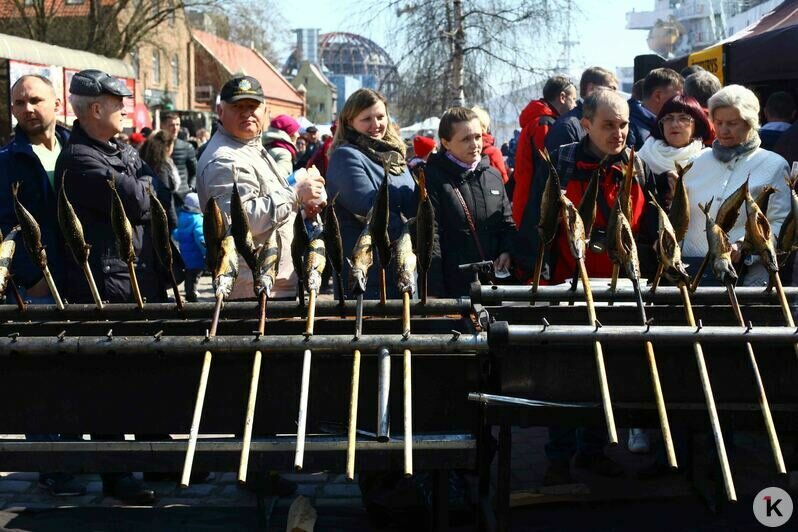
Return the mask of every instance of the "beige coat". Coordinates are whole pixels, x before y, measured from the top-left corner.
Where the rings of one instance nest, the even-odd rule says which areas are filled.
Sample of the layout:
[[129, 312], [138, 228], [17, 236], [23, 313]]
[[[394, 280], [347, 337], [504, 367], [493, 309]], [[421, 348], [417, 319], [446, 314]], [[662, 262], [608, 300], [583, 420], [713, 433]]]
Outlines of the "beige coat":
[[[260, 135], [249, 141], [244, 141], [232, 136], [220, 125], [218, 130], [212, 137], [198, 162], [196, 186], [201, 208], [204, 212], [208, 199], [214, 196], [229, 225], [230, 221], [230, 201], [233, 183], [233, 167], [237, 172], [238, 187], [256, 245], [264, 244], [274, 227], [278, 228], [281, 243], [278, 276], [271, 297], [293, 297], [296, 292], [296, 277], [290, 255], [290, 247], [293, 237], [293, 223], [298, 204], [294, 189], [289, 185], [273, 159], [262, 145]], [[252, 273], [239, 255], [239, 275], [229, 299], [246, 299], [255, 298]]]

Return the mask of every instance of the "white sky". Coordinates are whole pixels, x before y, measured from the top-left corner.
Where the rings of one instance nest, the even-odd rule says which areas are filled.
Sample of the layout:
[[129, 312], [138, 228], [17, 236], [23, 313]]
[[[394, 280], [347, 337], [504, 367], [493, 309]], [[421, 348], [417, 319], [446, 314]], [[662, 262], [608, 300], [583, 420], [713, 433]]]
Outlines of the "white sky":
[[[633, 9], [641, 10], [653, 9], [654, 0], [575, 0], [575, 4], [581, 12], [572, 16], [571, 40], [579, 42], [572, 50], [572, 62], [575, 76], [586, 66], [599, 65], [613, 70], [621, 66], [632, 66], [634, 56], [648, 52], [645, 41], [647, 31], [625, 30], [625, 13]], [[384, 29], [386, 22], [383, 18], [370, 25], [363, 23], [370, 17], [363, 12], [364, 6], [369, 4], [371, 0], [337, 0], [333, 1], [307, 0], [299, 3], [294, 0], [277, 0], [277, 6], [288, 21], [289, 28], [306, 27], [319, 27], [323, 32], [334, 31], [350, 31], [370, 38], [394, 56], [390, 37]], [[562, 47], [558, 44], [550, 47], [553, 55], [540, 63], [547, 65], [552, 64], [561, 54]]]

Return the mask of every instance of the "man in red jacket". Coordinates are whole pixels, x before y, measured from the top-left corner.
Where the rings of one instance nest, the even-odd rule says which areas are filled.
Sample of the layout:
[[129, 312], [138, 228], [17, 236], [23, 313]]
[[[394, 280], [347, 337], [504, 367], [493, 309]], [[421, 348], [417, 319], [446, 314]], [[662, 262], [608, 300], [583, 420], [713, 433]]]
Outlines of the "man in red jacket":
[[512, 209], [513, 217], [517, 225], [521, 222], [529, 194], [536, 159], [538, 159], [538, 151], [543, 149], [545, 139], [550, 127], [559, 116], [568, 112], [576, 106], [577, 98], [576, 86], [565, 76], [557, 75], [548, 79], [543, 89], [543, 98], [530, 102], [522, 112], [519, 119], [522, 129], [519, 137], [516, 155], [516, 164], [514, 173], [515, 185], [512, 201]]

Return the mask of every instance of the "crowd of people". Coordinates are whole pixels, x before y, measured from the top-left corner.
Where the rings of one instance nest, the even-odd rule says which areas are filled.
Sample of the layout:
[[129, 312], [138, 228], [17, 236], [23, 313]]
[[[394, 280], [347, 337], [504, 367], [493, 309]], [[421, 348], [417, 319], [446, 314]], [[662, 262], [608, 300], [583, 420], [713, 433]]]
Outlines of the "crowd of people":
[[[384, 179], [389, 179], [389, 236], [396, 240], [405, 221], [416, 215], [421, 175], [435, 210], [436, 235], [429, 284], [429, 295], [443, 297], [467, 296], [472, 276], [461, 271], [460, 264], [492, 260], [495, 272], [484, 280], [528, 283], [536, 259], [542, 194], [549, 171], [540, 154], [545, 148], [560, 177], [563, 193], [578, 205], [594, 173], [599, 172], [598, 212], [585, 262], [590, 277], [609, 277], [613, 268], [606, 252], [608, 218], [633, 149], [636, 153], [630, 224], [638, 245], [642, 274], [650, 279], [657, 265], [653, 247], [657, 234], [657, 215], [649, 200], [651, 194], [667, 209], [674, 192], [678, 166], [692, 165], [683, 179], [691, 200], [690, 222], [682, 252], [693, 269], [708, 251], [703, 219], [697, 208], [714, 198], [715, 208], [748, 178], [752, 194], [769, 185], [775, 188], [766, 213], [776, 234], [789, 209], [788, 164], [795, 152], [795, 104], [789, 92], [772, 93], [763, 110], [767, 123], [760, 127], [760, 103], [753, 91], [738, 85], [722, 86], [711, 73], [696, 68], [680, 73], [660, 67], [635, 84], [631, 100], [621, 96], [615, 74], [599, 66], [585, 69], [578, 84], [563, 75], [553, 76], [544, 84], [542, 98], [530, 102], [519, 116], [520, 130], [510, 146], [495, 147], [488, 114], [480, 108], [452, 107], [442, 114], [436, 140], [418, 135], [408, 147], [391, 118], [389, 102], [377, 91], [362, 88], [348, 97], [330, 136], [320, 137], [317, 127], [302, 129], [296, 119], [286, 115], [269, 117], [261, 84], [251, 76], [236, 76], [221, 87], [217, 123], [212, 134], [200, 129], [188, 138], [177, 114], [164, 114], [161, 130], [123, 134], [124, 100], [132, 95], [122, 82], [102, 72], [88, 69], [73, 76], [69, 97], [77, 119], [70, 130], [55, 122], [59, 102], [50, 80], [36, 75], [22, 76], [11, 88], [12, 112], [17, 121], [14, 139], [0, 151], [0, 227], [5, 233], [17, 224], [10, 187], [20, 181], [19, 199], [40, 223], [52, 272], [70, 302], [92, 302], [81, 268], [66, 251], [57, 222], [57, 198], [62, 186], [73, 204], [91, 248], [89, 263], [103, 300], [128, 303], [132, 297], [127, 264], [119, 256], [109, 221], [111, 192], [106, 183], [112, 177], [133, 228], [139, 284], [148, 301], [168, 301], [166, 276], [158, 269], [149, 236], [150, 186], [165, 209], [182, 257], [177, 266], [189, 302], [197, 299], [197, 280], [205, 268], [202, 211], [213, 197], [229, 221], [231, 190], [238, 187], [256, 245], [264, 243], [274, 230], [280, 232], [280, 263], [273, 298], [294, 298], [297, 275], [289, 255], [296, 215], [312, 221], [330, 199], [338, 216], [345, 255], [351, 253]], [[616, 475], [621, 468], [602, 452], [604, 437], [599, 429], [552, 429], [546, 451], [550, 463], [545, 483], [564, 483], [570, 478], [570, 461], [601, 474]], [[41, 272], [24, 253], [16, 253], [11, 270], [25, 298], [40, 303], [53, 301]], [[567, 237], [561, 230], [546, 255], [543, 283], [561, 283], [571, 278], [575, 269]], [[756, 256], [743, 254], [743, 217], [730, 232], [734, 260], [744, 263], [740, 283], [750, 286], [765, 285], [768, 275]], [[125, 500], [149, 501], [155, 494], [127, 472], [104, 476], [107, 490]], [[42, 473], [42, 483], [56, 495], [82, 492], [69, 475]], [[243, 262], [231, 299], [253, 299], [252, 276]], [[630, 430], [630, 450], [646, 451], [650, 446], [643, 431]], [[378, 298], [377, 278], [369, 278], [365, 297]]]

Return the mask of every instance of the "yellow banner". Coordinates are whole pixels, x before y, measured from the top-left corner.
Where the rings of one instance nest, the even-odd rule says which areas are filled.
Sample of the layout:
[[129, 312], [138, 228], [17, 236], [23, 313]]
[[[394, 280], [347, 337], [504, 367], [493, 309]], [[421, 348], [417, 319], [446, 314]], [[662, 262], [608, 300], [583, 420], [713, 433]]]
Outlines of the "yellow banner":
[[725, 84], [723, 68], [723, 45], [719, 44], [709, 48], [693, 53], [688, 56], [688, 65], [699, 65], [719, 78], [721, 84]]

